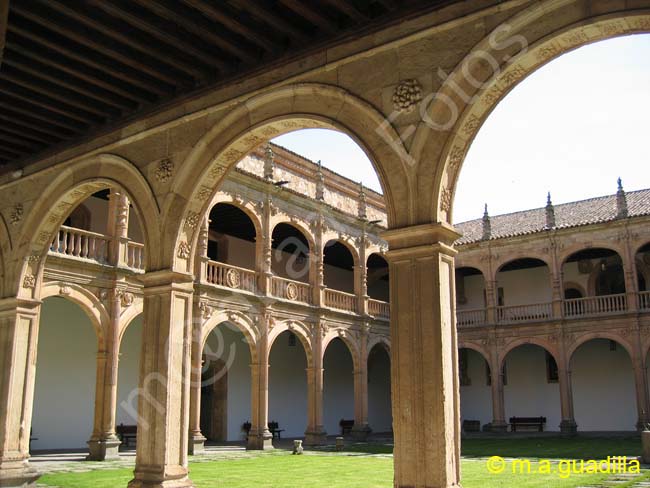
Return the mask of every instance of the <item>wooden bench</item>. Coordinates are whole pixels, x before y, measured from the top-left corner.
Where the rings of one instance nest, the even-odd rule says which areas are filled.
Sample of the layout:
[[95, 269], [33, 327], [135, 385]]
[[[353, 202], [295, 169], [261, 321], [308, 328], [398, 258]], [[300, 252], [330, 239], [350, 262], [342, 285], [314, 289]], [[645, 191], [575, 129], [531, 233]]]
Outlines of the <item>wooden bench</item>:
[[137, 437], [137, 425], [127, 425], [121, 424], [116, 427], [116, 434], [122, 443], [123, 446], [128, 447], [131, 445], [131, 441], [133, 441], [133, 446], [135, 446]]
[[462, 426], [462, 430], [465, 432], [480, 432], [481, 427], [480, 422], [479, 420], [464, 420]]
[[268, 428], [272, 435], [272, 438], [276, 438], [281, 439], [281, 432], [285, 431], [283, 430], [285, 429], [279, 429], [279, 425], [277, 421], [272, 421], [268, 423]]
[[511, 432], [517, 432], [517, 427], [534, 427], [538, 432], [542, 432], [544, 428], [544, 424], [546, 423], [546, 417], [540, 417], [512, 417], [508, 420], [511, 426]]
[[341, 429], [341, 435], [344, 436], [347, 434], [349, 434], [354, 426], [354, 420], [349, 420], [341, 419], [339, 423], [339, 425]]

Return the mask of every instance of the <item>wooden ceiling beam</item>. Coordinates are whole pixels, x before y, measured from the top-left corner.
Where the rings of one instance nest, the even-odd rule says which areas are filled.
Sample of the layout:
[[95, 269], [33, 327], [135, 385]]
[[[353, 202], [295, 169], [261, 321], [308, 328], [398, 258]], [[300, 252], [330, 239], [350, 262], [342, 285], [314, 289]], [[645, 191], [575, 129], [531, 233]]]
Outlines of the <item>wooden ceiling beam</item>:
[[71, 123], [63, 119], [63, 117], [58, 117], [50, 112], [34, 104], [25, 104], [12, 99], [6, 95], [0, 97], [0, 107], [7, 111], [7, 113], [12, 112], [22, 114], [45, 123], [45, 126], [50, 125], [62, 128], [74, 134], [78, 134], [87, 124], [82, 125], [77, 123]]
[[[179, 84], [179, 75], [158, 65], [151, 59], [119, 46], [105, 37], [102, 33], [85, 27], [79, 22], [73, 23], [66, 22], [55, 10], [45, 11], [41, 8], [37, 9], [19, 6], [12, 7], [12, 12], [17, 13], [21, 16], [60, 36], [57, 42], [73, 47], [70, 41], [90, 50], [87, 54], [92, 55], [96, 53], [116, 62], [129, 67], [142, 74], [142, 79], [146, 73], [153, 83], [166, 83], [171, 89]], [[120, 65], [114, 65], [113, 69], [120, 69]]]
[[301, 0], [279, 0], [283, 5], [301, 17], [305, 19], [315, 26], [316, 26], [318, 30], [322, 30], [330, 35], [338, 33], [338, 28], [334, 22], [333, 22], [317, 10], [318, 2], [305, 2]]
[[[139, 4], [160, 17], [173, 22], [229, 53], [247, 64], [255, 63], [258, 57], [253, 53], [241, 47], [241, 42], [231, 40], [225, 35], [219, 35], [212, 25], [205, 18], [186, 9], [181, 12], [177, 11], [167, 2], [160, 0], [153, 2], [150, 0], [134, 0]], [[176, 2], [173, 7], [181, 7]]]
[[49, 98], [74, 107], [102, 118], [114, 117], [120, 114], [120, 112], [111, 107], [91, 101], [70, 90], [59, 88], [56, 84], [39, 82], [37, 78], [27, 77], [17, 71], [12, 67], [5, 66], [1, 77], [21, 87], [43, 95]]
[[98, 117], [60, 102], [54, 101], [43, 95], [30, 89], [23, 88], [5, 79], [0, 80], [0, 93], [4, 94], [5, 96], [20, 100], [33, 105], [38, 106], [48, 111], [78, 122], [82, 125], [91, 126], [103, 121], [106, 117]]
[[94, 18], [78, 6], [72, 7], [59, 0], [48, 0], [48, 4], [53, 6], [67, 17], [90, 28], [95, 30], [112, 39], [127, 46], [159, 64], [168, 66], [172, 71], [177, 71], [185, 76], [204, 82], [208, 78], [206, 70], [202, 69], [195, 64], [186, 61], [186, 57], [181, 56], [173, 49], [163, 49], [149, 39], [145, 39], [128, 26], [121, 25], [100, 11], [93, 12]]
[[31, 153], [35, 150], [39, 150], [43, 148], [43, 144], [35, 144], [18, 138], [10, 134], [7, 134], [0, 131], [0, 143], [9, 148], [15, 148], [15, 150], [25, 154]]
[[115, 96], [111, 93], [94, 85], [87, 83], [80, 79], [71, 79], [69, 74], [33, 60], [28, 61], [21, 56], [12, 52], [5, 60], [5, 65], [14, 68], [19, 74], [28, 75], [36, 79], [45, 81], [52, 85], [61, 86], [75, 93], [83, 95], [120, 111], [126, 110], [130, 111], [137, 108], [137, 103]]
[[369, 17], [356, 8], [351, 2], [344, 0], [324, 0], [328, 3], [355, 21], [360, 22], [367, 21]]
[[37, 43], [32, 43], [22, 38], [15, 41], [8, 40], [7, 46], [12, 52], [16, 52], [28, 59], [37, 61], [47, 66], [58, 69], [66, 74], [83, 80], [92, 86], [102, 88], [136, 104], [149, 103], [155, 101], [155, 96], [148, 92], [129, 86], [126, 82], [105, 74], [95, 68], [89, 67], [69, 58], [60, 56], [55, 52]]
[[281, 47], [270, 36], [266, 35], [262, 29], [251, 27], [244, 23], [236, 16], [224, 11], [217, 3], [198, 0], [181, 0], [187, 5], [199, 11], [207, 17], [220, 23], [230, 30], [244, 37], [252, 42], [265, 51], [271, 53], [279, 51]]
[[9, 0], [0, 0], [0, 67], [3, 61], [4, 55], [4, 51], [7, 28], [9, 9]]
[[58, 35], [55, 39], [50, 34], [25, 23], [19, 23], [16, 18], [9, 26], [10, 31], [43, 45], [53, 51], [78, 62], [96, 69], [112, 77], [116, 78], [147, 92], [162, 96], [171, 94], [169, 88], [165, 88], [158, 83], [149, 81], [144, 81], [138, 72], [107, 58], [98, 60], [99, 56], [90, 49], [82, 46], [72, 46]]
[[254, 0], [232, 0], [232, 2], [248, 12], [248, 13], [277, 30], [286, 34], [291, 39], [296, 39], [300, 41], [305, 41], [310, 37], [281, 16], [272, 11], [268, 6]]
[[55, 125], [45, 122], [38, 118], [22, 112], [14, 112], [8, 104], [3, 107], [1, 98], [0, 105], [3, 109], [0, 113], [0, 121], [5, 123], [0, 123], [7, 131], [9, 126], [14, 127], [21, 128], [21, 130], [30, 131], [37, 134], [45, 134], [58, 140], [68, 139], [74, 135], [75, 131], [63, 128], [56, 127]]
[[193, 41], [190, 37], [181, 35], [173, 23], [162, 20], [156, 20], [134, 13], [133, 9], [134, 5], [130, 5], [130, 10], [117, 1], [108, 2], [104, 0], [88, 0], [94, 8], [99, 9], [110, 15], [120, 19], [126, 22], [135, 28], [155, 38], [167, 46], [175, 46], [207, 65], [214, 67], [220, 71], [228, 71], [230, 66], [223, 58], [217, 57], [208, 51], [197, 48], [198, 43]]
[[8, 161], [10, 161], [18, 159], [22, 156], [20, 155], [22, 154], [11, 151], [10, 151], [4, 148], [0, 145], [0, 157]]
[[0, 120], [0, 131], [10, 134], [45, 145], [53, 144], [58, 142], [62, 139], [59, 137], [53, 137], [24, 126], [13, 119], [14, 124], [3, 124]]

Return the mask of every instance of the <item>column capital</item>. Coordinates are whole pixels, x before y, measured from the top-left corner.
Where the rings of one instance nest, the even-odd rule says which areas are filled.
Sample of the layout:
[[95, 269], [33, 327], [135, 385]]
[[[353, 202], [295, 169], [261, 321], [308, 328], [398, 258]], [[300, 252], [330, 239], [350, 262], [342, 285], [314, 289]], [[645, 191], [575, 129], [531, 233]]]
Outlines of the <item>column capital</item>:
[[169, 269], [163, 269], [165, 270], [152, 271], [138, 276], [139, 281], [144, 285], [145, 289], [159, 289], [162, 291], [172, 288], [181, 291], [193, 292], [193, 284], [194, 278], [193, 274], [180, 272]]
[[0, 316], [15, 313], [19, 311], [22, 313], [36, 313], [37, 309], [42, 303], [42, 301], [28, 298], [12, 297], [0, 299]]
[[443, 222], [439, 222], [392, 229], [382, 232], [381, 237], [389, 243], [389, 250], [386, 255], [390, 259], [416, 254], [429, 254], [432, 252], [441, 252], [450, 256], [454, 256], [458, 252], [453, 249], [453, 243], [462, 236], [449, 224]]

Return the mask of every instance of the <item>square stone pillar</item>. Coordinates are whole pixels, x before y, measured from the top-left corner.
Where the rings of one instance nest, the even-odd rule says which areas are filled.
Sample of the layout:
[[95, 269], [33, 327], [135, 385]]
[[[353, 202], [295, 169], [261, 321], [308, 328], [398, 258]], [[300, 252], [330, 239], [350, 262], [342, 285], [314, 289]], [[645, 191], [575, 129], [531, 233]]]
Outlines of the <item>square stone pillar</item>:
[[326, 443], [327, 439], [327, 434], [324, 428], [323, 415], [323, 359], [322, 340], [323, 336], [320, 321], [314, 324], [312, 331], [312, 353], [311, 364], [308, 364], [307, 373], [308, 405], [308, 423], [305, 435], [305, 445], [321, 445]]
[[438, 488], [460, 486], [460, 421], [457, 344], [455, 320], [454, 256], [457, 252], [450, 246], [460, 236], [447, 224], [437, 223], [390, 230], [383, 233], [383, 237], [389, 244], [391, 319], [391, 368], [394, 436], [394, 462], [395, 468], [394, 487], [399, 488]]
[[134, 478], [129, 484], [129, 488], [181, 488], [194, 486], [188, 476], [189, 389], [190, 385], [192, 328], [192, 276], [165, 270], [145, 274], [140, 278], [144, 284], [144, 312], [138, 404], [137, 454]]
[[357, 358], [356, 365], [354, 372], [354, 404], [355, 412], [354, 425], [350, 433], [354, 439], [360, 441], [365, 441], [371, 432], [371, 429], [368, 423], [368, 381], [367, 358], [367, 340], [369, 324], [364, 324], [362, 331], [359, 349], [359, 357]]
[[[649, 396], [647, 380], [647, 374], [646, 370], [643, 366], [643, 362], [639, 354], [640, 353], [635, 353], [632, 359], [634, 372], [635, 386], [637, 405], [638, 419], [636, 424], [637, 430], [643, 430], [650, 421], [649, 413]], [[642, 350], [640, 354], [644, 354]]]
[[88, 460], [96, 461], [113, 460], [119, 459], [119, 447], [121, 443], [116, 435], [115, 429], [116, 419], [119, 353], [119, 338], [121, 307], [121, 295], [122, 291], [116, 288], [112, 290], [110, 297], [110, 308], [111, 320], [107, 327], [106, 342], [103, 349], [99, 350], [97, 356], [94, 421], [92, 436], [88, 442], [89, 450]]
[[[503, 369], [500, 365], [500, 358], [495, 344], [490, 363], [491, 393], [493, 417], [489, 427], [490, 432], [507, 432], [507, 424], [505, 418], [504, 398], [503, 377]], [[494, 343], [497, 340], [493, 339]]]
[[191, 371], [190, 394], [190, 422], [188, 446], [188, 451], [190, 455], [203, 454], [206, 439], [202, 434], [200, 425], [201, 417], [201, 402], [202, 372], [203, 362], [202, 358], [203, 346], [201, 324], [202, 324], [201, 311], [199, 307], [200, 302], [195, 298], [191, 353]]
[[248, 441], [247, 448], [251, 450], [258, 450], [273, 449], [272, 439], [272, 435], [268, 428], [268, 395], [269, 361], [268, 333], [271, 316], [269, 311], [263, 310], [259, 317], [260, 337], [257, 346], [257, 359], [252, 362], [251, 367], [251, 428], [248, 435]]
[[28, 463], [36, 362], [37, 345], [39, 325], [40, 302], [10, 298], [0, 300], [0, 487], [32, 487], [39, 476]]

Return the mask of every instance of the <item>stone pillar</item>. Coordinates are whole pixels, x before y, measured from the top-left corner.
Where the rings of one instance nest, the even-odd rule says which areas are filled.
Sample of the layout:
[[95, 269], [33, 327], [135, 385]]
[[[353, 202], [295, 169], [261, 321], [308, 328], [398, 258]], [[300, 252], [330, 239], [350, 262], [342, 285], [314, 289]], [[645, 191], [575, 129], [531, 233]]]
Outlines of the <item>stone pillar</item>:
[[574, 414], [571, 373], [567, 363], [558, 367], [558, 379], [560, 392], [561, 410], [561, 417], [560, 430], [563, 435], [575, 435], [577, 432], [577, 425], [575, 421]]
[[315, 249], [310, 250], [310, 281], [313, 291], [313, 305], [317, 307], [321, 307], [325, 306], [324, 291], [326, 287], [324, 281], [324, 249], [323, 234], [324, 220], [321, 214], [316, 222], [313, 223]]
[[633, 359], [632, 357], [633, 364], [635, 384], [638, 418], [636, 425], [637, 429], [641, 430], [650, 422], [649, 409], [649, 397], [647, 379], [647, 373], [641, 358], [637, 353]]
[[0, 299], [0, 487], [31, 487], [39, 476], [28, 463], [33, 401], [39, 321], [40, 302], [13, 298]]
[[495, 432], [507, 432], [507, 424], [505, 418], [505, 408], [503, 382], [503, 368], [500, 367], [500, 359], [495, 352], [490, 363], [491, 387], [492, 406], [493, 416], [492, 421], [490, 424], [490, 431]]
[[368, 423], [368, 381], [367, 358], [367, 340], [369, 324], [364, 324], [364, 328], [361, 337], [359, 348], [359, 356], [356, 361], [354, 375], [354, 402], [355, 410], [354, 425], [351, 432], [353, 438], [360, 441], [365, 441], [370, 433], [371, 429]]
[[144, 317], [139, 387], [138, 412], [137, 451], [134, 479], [128, 484], [130, 488], [194, 487], [189, 478], [187, 461], [189, 420], [189, 393], [191, 366], [192, 319], [192, 276], [167, 270], [145, 273], [140, 278], [144, 285]]
[[564, 314], [563, 306], [564, 300], [564, 292], [563, 279], [562, 264], [558, 258], [557, 250], [558, 244], [554, 237], [550, 240], [551, 260], [551, 267], [550, 272], [552, 296], [552, 314], [554, 319], [561, 319]]
[[269, 348], [268, 339], [269, 325], [271, 318], [270, 312], [263, 307], [259, 316], [259, 323], [260, 335], [257, 346], [257, 360], [251, 364], [251, 428], [248, 437], [248, 443], [247, 448], [251, 450], [264, 450], [273, 448], [272, 439], [272, 435], [268, 428], [268, 390], [269, 368], [269, 356], [270, 352]]
[[626, 292], [627, 310], [635, 312], [639, 310], [638, 281], [635, 254], [631, 240], [631, 235], [629, 229], [627, 227], [624, 235], [624, 251], [622, 259]]
[[367, 269], [366, 262], [367, 258], [366, 253], [366, 235], [364, 230], [363, 235], [358, 240], [358, 251], [359, 261], [357, 264], [355, 272], [355, 293], [358, 298], [358, 313], [361, 315], [368, 315], [368, 302], [369, 298], [367, 290]]
[[457, 487], [460, 479], [460, 421], [458, 371], [458, 358], [455, 317], [454, 260], [455, 250], [450, 246], [459, 236], [450, 225], [437, 223], [421, 225], [386, 231], [382, 236], [389, 244], [388, 259], [390, 268], [391, 330], [391, 379], [394, 386], [392, 400], [393, 404], [395, 488]]
[[195, 455], [204, 453], [204, 447], [206, 439], [202, 434], [201, 429], [201, 403], [202, 371], [203, 363], [202, 359], [203, 345], [201, 325], [202, 323], [202, 315], [199, 301], [195, 299], [191, 352], [191, 375], [190, 386], [189, 439], [188, 443], [189, 447], [188, 451], [190, 455]]
[[120, 317], [121, 313], [121, 298], [123, 290], [115, 288], [110, 292], [110, 321], [107, 325], [107, 330], [104, 347], [99, 349], [97, 357], [94, 422], [93, 432], [88, 442], [89, 450], [88, 460], [98, 461], [119, 459], [119, 447], [121, 443], [116, 435], [115, 428], [116, 420], [118, 374]]
[[496, 297], [496, 293], [497, 285], [496, 281], [486, 279], [485, 283], [486, 303], [486, 319], [488, 324], [495, 324], [497, 320]]
[[271, 283], [273, 274], [272, 269], [272, 240], [271, 217], [272, 201], [270, 195], [267, 194], [263, 209], [261, 220], [262, 224], [262, 235], [256, 237], [256, 256], [258, 279], [258, 285], [259, 291], [262, 295], [269, 296], [272, 294], [272, 287]]
[[202, 222], [199, 232], [199, 235], [197, 243], [197, 258], [195, 261], [195, 273], [198, 280], [201, 284], [207, 282], [208, 256], [209, 225], [210, 220], [206, 217]]
[[314, 324], [312, 335], [312, 353], [311, 364], [308, 364], [307, 373], [308, 403], [308, 425], [305, 434], [305, 445], [321, 445], [325, 443], [327, 435], [324, 428], [323, 415], [323, 359], [322, 340], [323, 336], [322, 323], [319, 321]]
[[107, 232], [112, 238], [109, 256], [109, 262], [114, 265], [121, 266], [128, 266], [127, 248], [128, 238], [129, 214], [130, 204], [125, 191], [112, 189], [110, 193], [108, 215], [108, 223]]

